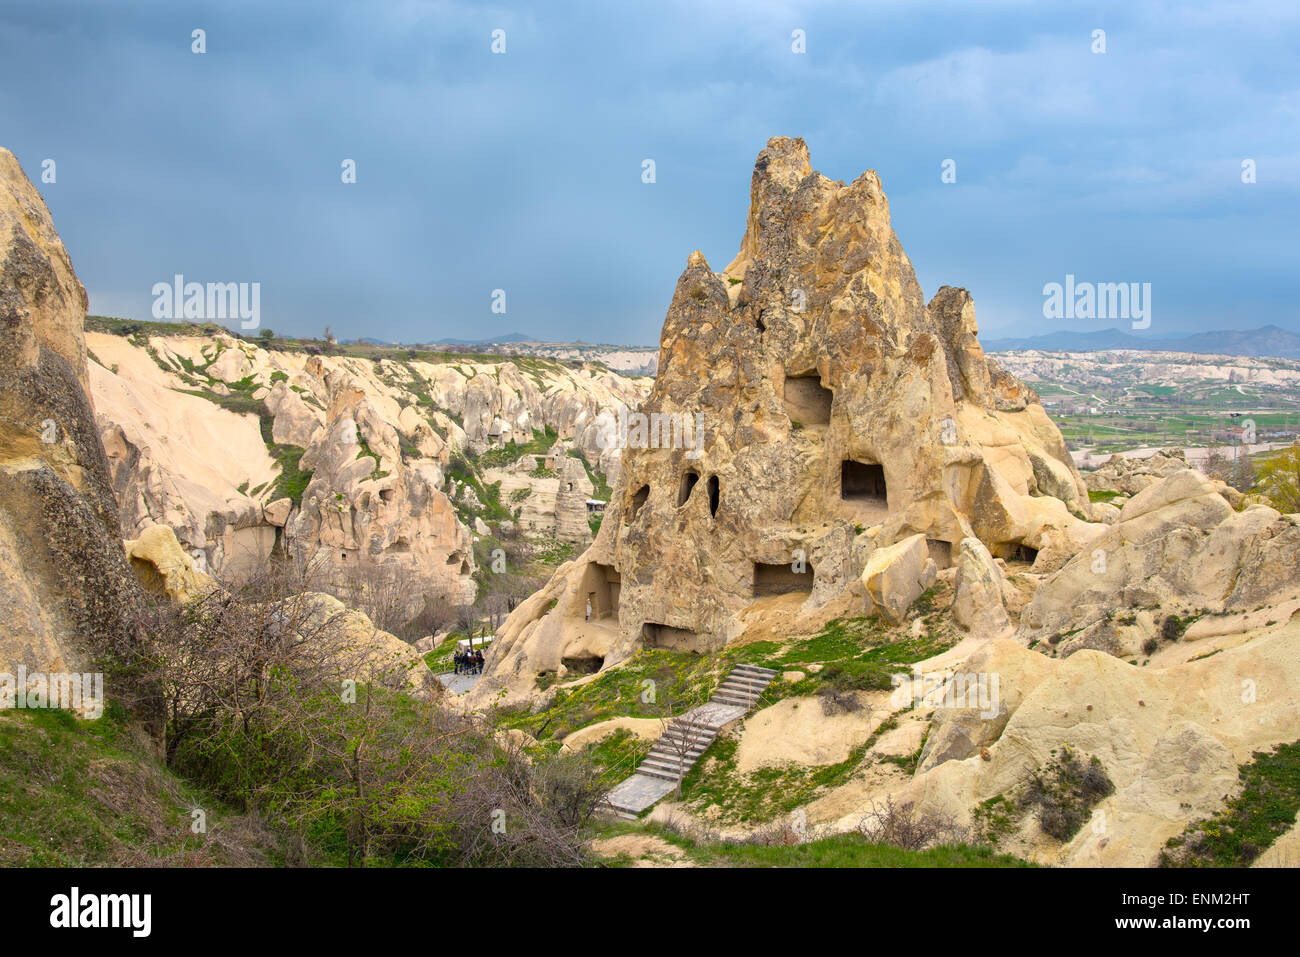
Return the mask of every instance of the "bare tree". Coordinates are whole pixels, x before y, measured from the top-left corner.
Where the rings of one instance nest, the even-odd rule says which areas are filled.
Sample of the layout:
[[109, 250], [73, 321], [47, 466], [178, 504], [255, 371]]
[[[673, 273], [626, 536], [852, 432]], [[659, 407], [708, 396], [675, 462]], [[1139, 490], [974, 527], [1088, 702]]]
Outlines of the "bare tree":
[[888, 796], [884, 803], [872, 802], [870, 813], [859, 826], [859, 831], [870, 841], [910, 850], [919, 850], [933, 846], [966, 843], [970, 838], [969, 830], [958, 826], [953, 816], [931, 813], [917, 814], [912, 802], [896, 804], [892, 796]]
[[[362, 867], [375, 860], [415, 860], [442, 864], [572, 866], [586, 862], [582, 831], [601, 794], [597, 771], [578, 756], [557, 761], [521, 753], [486, 723], [447, 711], [411, 683], [409, 656], [386, 654], [356, 630], [356, 616], [342, 614], [307, 589], [310, 566], [287, 564], [271, 569], [241, 590], [214, 589], [184, 606], [161, 600], [142, 611], [139, 624], [146, 649], [145, 668], [167, 703], [166, 756], [170, 764], [233, 805], [254, 809], [270, 823], [304, 839], [309, 834], [341, 835], [347, 864]], [[476, 622], [477, 611], [466, 605], [465, 618]]]

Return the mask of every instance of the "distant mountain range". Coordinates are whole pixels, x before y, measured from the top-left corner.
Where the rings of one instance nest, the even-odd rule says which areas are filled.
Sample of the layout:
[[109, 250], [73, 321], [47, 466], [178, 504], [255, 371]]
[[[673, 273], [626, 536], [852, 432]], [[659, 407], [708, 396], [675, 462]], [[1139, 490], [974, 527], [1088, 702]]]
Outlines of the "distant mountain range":
[[1063, 331], [1023, 338], [994, 339], [983, 342], [985, 352], [1003, 352], [1031, 350], [1088, 352], [1109, 350], [1170, 351], [1204, 354], [1300, 359], [1300, 334], [1272, 325], [1252, 330], [1229, 330], [1201, 333], [1175, 338], [1157, 338], [1133, 335], [1116, 329], [1088, 332]]

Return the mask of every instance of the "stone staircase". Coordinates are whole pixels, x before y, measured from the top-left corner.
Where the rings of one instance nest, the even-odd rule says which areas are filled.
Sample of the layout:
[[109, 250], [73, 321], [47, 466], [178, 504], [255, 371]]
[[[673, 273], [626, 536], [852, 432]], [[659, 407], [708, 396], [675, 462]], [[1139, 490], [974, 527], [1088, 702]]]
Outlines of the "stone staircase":
[[741, 717], [750, 709], [777, 674], [774, 670], [746, 664], [737, 665], [706, 703], [673, 719], [632, 776], [619, 783], [605, 795], [600, 809], [626, 819], [635, 820], [640, 813], [674, 790], [724, 727]]

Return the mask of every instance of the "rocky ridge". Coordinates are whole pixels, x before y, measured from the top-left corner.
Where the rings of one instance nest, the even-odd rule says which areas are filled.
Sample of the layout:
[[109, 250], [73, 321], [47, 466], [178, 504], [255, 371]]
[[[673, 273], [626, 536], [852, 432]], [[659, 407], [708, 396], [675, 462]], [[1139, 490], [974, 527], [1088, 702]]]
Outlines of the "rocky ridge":
[[[158, 335], [136, 331], [127, 336], [88, 332], [90, 387], [122, 517], [122, 534], [131, 539], [152, 524], [169, 524], [189, 553], [212, 572], [234, 577], [262, 565], [278, 544], [322, 554], [340, 577], [376, 569], [399, 572], [456, 602], [473, 599], [474, 533], [486, 534], [481, 497], [464, 479], [479, 472], [489, 485], [507, 472], [516, 479], [501, 486], [506, 511], [518, 509], [508, 496], [526, 486], [532, 506], [526, 532], [584, 544], [590, 540], [585, 501], [593, 488], [584, 467], [565, 452], [582, 455], [598, 473], [617, 475], [621, 453], [600, 446], [595, 422], [601, 413], [641, 401], [643, 384], [594, 367], [572, 368], [539, 360], [494, 363], [388, 358], [377, 360], [275, 348], [222, 333], [206, 336]], [[544, 432], [554, 444], [550, 471], [522, 453], [515, 463], [524, 471], [475, 466], [480, 456], [533, 442]]]

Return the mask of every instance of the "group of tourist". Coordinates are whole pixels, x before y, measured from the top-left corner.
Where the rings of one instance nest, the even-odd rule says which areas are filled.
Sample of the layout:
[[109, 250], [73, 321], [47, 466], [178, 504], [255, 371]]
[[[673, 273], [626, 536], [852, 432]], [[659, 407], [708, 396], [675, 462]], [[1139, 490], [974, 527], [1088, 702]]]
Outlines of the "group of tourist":
[[455, 674], [481, 674], [484, 663], [484, 655], [480, 649], [465, 649], [455, 651], [454, 658]]

